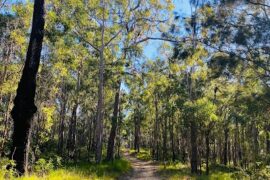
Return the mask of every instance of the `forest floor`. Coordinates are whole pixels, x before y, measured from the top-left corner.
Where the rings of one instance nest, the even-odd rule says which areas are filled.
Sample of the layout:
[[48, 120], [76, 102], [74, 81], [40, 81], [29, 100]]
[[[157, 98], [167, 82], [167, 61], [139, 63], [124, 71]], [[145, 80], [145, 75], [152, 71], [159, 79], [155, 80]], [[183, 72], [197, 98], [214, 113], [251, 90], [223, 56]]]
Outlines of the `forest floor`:
[[172, 163], [164, 164], [160, 162], [154, 162], [150, 160], [149, 152], [143, 149], [140, 153], [136, 153], [132, 150], [128, 152], [124, 152], [124, 158], [128, 161], [131, 166], [131, 170], [129, 172], [125, 173], [118, 178], [118, 180], [175, 180], [213, 180], [211, 179], [220, 180], [228, 180], [239, 179], [232, 177], [233, 173], [238, 172], [237, 170], [226, 167], [212, 167], [211, 166], [212, 170], [209, 175], [205, 175], [205, 172], [201, 175], [195, 175], [190, 173], [190, 169], [188, 164], [176, 163]]
[[96, 180], [116, 180], [114, 179], [123, 180], [173, 180], [222, 180], [245, 179], [251, 179], [249, 178], [243, 178], [243, 176], [238, 176], [242, 178], [237, 178], [237, 174], [241, 175], [239, 170], [229, 167], [218, 165], [214, 165], [210, 167], [210, 174], [206, 176], [204, 169], [201, 175], [197, 175], [191, 174], [189, 165], [179, 162], [168, 162], [164, 163], [151, 160], [150, 151], [146, 149], [142, 149], [138, 154], [133, 150], [124, 149], [123, 152], [123, 159], [118, 159], [112, 162], [103, 162], [98, 165], [94, 163], [82, 162], [63, 164], [62, 166], [46, 170], [46, 163], [41, 167], [35, 166], [32, 173], [30, 175], [17, 178], [10, 176], [6, 176], [11, 173], [1, 166], [1, 162], [5, 162], [0, 160], [0, 180], [10, 179], [23, 180], [87, 180], [91, 179]]
[[18, 177], [12, 175], [12, 171], [7, 171], [4, 165], [3, 167], [4, 160], [0, 158], [0, 180], [57, 180], [111, 180], [115, 180], [120, 176], [130, 171], [131, 169], [130, 163], [124, 159], [118, 159], [113, 162], [103, 162], [97, 165], [93, 161], [92, 163], [86, 162], [81, 162], [64, 164], [60, 167], [48, 169], [46, 171], [47, 163], [42, 166], [34, 167], [33, 171], [28, 175], [23, 176], [18, 178]]
[[159, 165], [151, 161], [147, 161], [141, 160], [131, 155], [127, 152], [124, 153], [125, 158], [129, 161], [132, 167], [132, 170], [129, 172], [123, 175], [118, 179], [121, 180], [158, 180], [165, 179], [160, 177], [159, 177], [158, 173], [159, 167]]

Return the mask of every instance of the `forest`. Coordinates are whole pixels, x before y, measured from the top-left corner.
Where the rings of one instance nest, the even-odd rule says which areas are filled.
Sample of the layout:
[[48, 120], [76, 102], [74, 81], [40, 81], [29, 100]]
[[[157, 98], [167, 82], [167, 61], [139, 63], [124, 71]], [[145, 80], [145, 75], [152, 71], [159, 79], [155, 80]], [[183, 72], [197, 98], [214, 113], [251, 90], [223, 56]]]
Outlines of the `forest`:
[[152, 180], [171, 179], [229, 179], [250, 179], [259, 180], [270, 179], [270, 0], [0, 0], [0, 179], [57, 179], [61, 180], [100, 179], [117, 179], [121, 180], [138, 179]]

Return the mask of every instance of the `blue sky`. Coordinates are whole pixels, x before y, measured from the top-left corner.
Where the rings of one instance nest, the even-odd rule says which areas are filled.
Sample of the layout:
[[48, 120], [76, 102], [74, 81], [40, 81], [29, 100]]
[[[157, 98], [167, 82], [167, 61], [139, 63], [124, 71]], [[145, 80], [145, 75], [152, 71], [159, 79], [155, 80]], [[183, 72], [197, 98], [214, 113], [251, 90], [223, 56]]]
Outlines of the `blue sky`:
[[[148, 58], [152, 60], [156, 59], [160, 55], [158, 51], [158, 49], [162, 43], [161, 41], [153, 40], [152, 40], [148, 42], [148, 43], [144, 48], [144, 55]], [[191, 10], [189, 0], [173, 0], [173, 2], [175, 6], [174, 12], [178, 12], [177, 13], [182, 15], [183, 16], [190, 16], [191, 12]]]

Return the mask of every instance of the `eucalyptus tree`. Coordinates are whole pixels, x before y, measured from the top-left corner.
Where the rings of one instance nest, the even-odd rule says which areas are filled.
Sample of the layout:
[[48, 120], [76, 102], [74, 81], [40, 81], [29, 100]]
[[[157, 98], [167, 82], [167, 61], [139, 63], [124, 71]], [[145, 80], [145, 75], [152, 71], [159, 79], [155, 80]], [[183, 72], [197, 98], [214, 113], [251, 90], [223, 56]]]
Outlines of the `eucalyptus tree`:
[[[154, 32], [156, 28], [160, 23], [165, 22], [167, 16], [164, 9], [168, 9], [172, 8], [172, 3], [169, 1], [164, 1], [160, 2], [156, 1], [109, 1], [103, 1], [98, 2], [78, 1], [76, 4], [71, 2], [64, 7], [62, 7], [62, 13], [67, 14], [67, 16], [63, 17], [63, 23], [66, 23], [69, 29], [71, 29], [72, 34], [77, 37], [80, 41], [85, 43], [89, 48], [89, 53], [96, 53], [99, 59], [99, 64], [98, 68], [99, 72], [99, 77], [97, 111], [96, 125], [95, 132], [96, 159], [97, 163], [101, 161], [102, 143], [103, 135], [104, 97], [104, 83], [105, 65], [109, 62], [108, 58], [108, 54], [112, 52], [117, 56], [120, 48], [121, 50], [124, 46], [124, 42], [128, 39], [132, 40], [134, 45], [151, 39], [150, 35]], [[57, 6], [58, 0], [57, 2], [52, 6]], [[74, 18], [70, 19], [71, 14]]]

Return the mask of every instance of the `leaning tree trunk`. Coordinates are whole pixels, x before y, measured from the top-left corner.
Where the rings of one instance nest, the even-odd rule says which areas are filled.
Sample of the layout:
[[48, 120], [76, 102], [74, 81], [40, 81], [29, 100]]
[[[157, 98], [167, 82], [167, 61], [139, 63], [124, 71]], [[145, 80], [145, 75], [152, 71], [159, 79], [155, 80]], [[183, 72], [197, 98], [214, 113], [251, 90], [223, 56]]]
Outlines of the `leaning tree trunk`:
[[114, 108], [112, 120], [112, 125], [108, 142], [107, 153], [106, 161], [110, 161], [114, 159], [114, 148], [116, 135], [117, 129], [117, 125], [118, 113], [120, 97], [120, 91], [121, 81], [120, 79], [117, 83], [117, 90], [115, 96]]
[[32, 30], [31, 34], [27, 53], [26, 60], [23, 71], [22, 76], [19, 83], [16, 96], [14, 102], [14, 106], [11, 113], [14, 123], [14, 130], [12, 139], [13, 143], [11, 151], [11, 159], [15, 160], [16, 164], [16, 168], [20, 174], [23, 174], [27, 169], [26, 159], [28, 152], [26, 151], [28, 142], [28, 136], [32, 120], [34, 113], [38, 110], [34, 103], [36, 87], [36, 76], [38, 71], [40, 60], [44, 31], [44, 26], [45, 22], [44, 17], [44, 0], [35, 0], [34, 5], [34, 9], [32, 25]]

